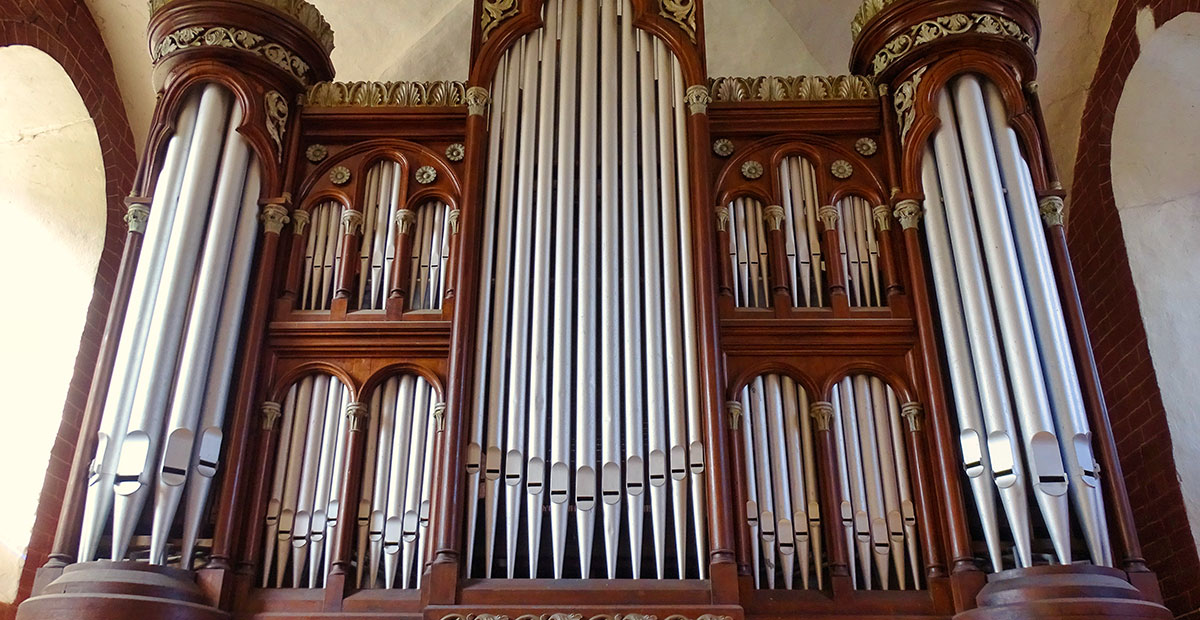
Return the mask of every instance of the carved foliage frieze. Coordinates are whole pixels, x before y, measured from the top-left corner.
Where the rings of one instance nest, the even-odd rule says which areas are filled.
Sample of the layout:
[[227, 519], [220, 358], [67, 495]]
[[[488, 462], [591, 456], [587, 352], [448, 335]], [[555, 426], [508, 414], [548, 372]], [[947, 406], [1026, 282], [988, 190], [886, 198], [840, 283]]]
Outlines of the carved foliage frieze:
[[843, 76], [798, 76], [790, 77], [770, 76], [748, 77], [720, 77], [710, 79], [709, 85], [713, 101], [719, 102], [766, 101], [802, 101], [875, 99], [878, 91], [869, 79], [863, 76], [847, 75]]
[[302, 100], [304, 105], [323, 107], [372, 107], [391, 106], [410, 107], [433, 106], [467, 106], [467, 86], [461, 81], [398, 81], [393, 82], [320, 82], [310, 87]]
[[1005, 17], [988, 13], [957, 13], [941, 16], [913, 25], [909, 30], [890, 39], [874, 57], [872, 61], [872, 75], [877, 76], [901, 58], [921, 46], [945, 37], [970, 33], [996, 35], [1012, 38], [1032, 48], [1036, 45], [1033, 37], [1014, 21]]
[[[326, 53], [332, 52], [334, 45], [334, 34], [329, 24], [316, 7], [304, 0], [253, 0], [258, 3], [264, 5], [292, 18], [298, 22], [316, 38]], [[178, 0], [149, 0], [150, 14], [154, 13]]]
[[203, 47], [216, 47], [239, 50], [260, 56], [289, 73], [303, 85], [307, 86], [310, 81], [309, 75], [310, 66], [292, 51], [261, 35], [239, 28], [219, 26], [193, 26], [179, 29], [165, 36], [158, 42], [153, 51], [152, 60], [156, 63], [171, 54], [185, 49]]

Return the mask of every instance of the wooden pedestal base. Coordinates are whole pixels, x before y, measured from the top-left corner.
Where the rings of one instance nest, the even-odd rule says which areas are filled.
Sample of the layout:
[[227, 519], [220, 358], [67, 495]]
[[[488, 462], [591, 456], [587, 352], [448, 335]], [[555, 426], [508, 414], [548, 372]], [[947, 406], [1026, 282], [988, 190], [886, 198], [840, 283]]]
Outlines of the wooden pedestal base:
[[133, 618], [147, 618], [178, 620], [229, 620], [229, 615], [209, 606], [190, 572], [135, 562], [101, 561], [77, 564], [66, 567], [60, 576], [48, 584], [40, 593], [21, 604], [17, 612], [18, 620], [127, 620]]
[[1148, 600], [1146, 596], [1130, 584], [1124, 572], [1115, 569], [1085, 565], [1044, 566], [1006, 571], [992, 575], [977, 597], [978, 608], [955, 616], [955, 620], [1025, 620], [1030, 618], [1049, 619], [1143, 618], [1168, 620], [1173, 617], [1168, 610], [1159, 604]]

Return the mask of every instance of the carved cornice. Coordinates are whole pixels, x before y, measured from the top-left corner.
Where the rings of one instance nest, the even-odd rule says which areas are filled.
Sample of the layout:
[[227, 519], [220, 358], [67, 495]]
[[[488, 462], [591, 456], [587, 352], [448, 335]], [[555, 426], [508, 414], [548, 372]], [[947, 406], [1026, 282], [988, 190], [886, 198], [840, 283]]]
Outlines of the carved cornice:
[[257, 55], [286, 71], [304, 86], [309, 85], [311, 67], [293, 51], [262, 35], [249, 31], [233, 27], [217, 26], [191, 26], [176, 30], [159, 40], [152, 53], [152, 61], [156, 64], [166, 57], [181, 50], [204, 47], [216, 47], [237, 50]]
[[[334, 49], [334, 32], [328, 23], [316, 7], [304, 0], [251, 0], [277, 11], [293, 19], [301, 25], [317, 40], [327, 55]], [[150, 15], [179, 0], [149, 0]]]
[[1033, 49], [1035, 45], [1034, 37], [1024, 30], [1020, 24], [1006, 17], [989, 13], [953, 13], [922, 21], [910, 27], [908, 31], [897, 35], [888, 40], [872, 59], [871, 75], [876, 77], [897, 61], [923, 45], [950, 36], [964, 35], [968, 33], [1003, 36], [1015, 39]]
[[[853, 40], [857, 40], [862, 31], [866, 25], [885, 9], [899, 0], [865, 0], [862, 4], [851, 22], [851, 32]], [[1036, 7], [1038, 6], [1038, 0], [1028, 0]]]
[[519, 11], [517, 0], [483, 0], [480, 23], [482, 41], [486, 41], [494, 30], [503, 22], [517, 15]]
[[713, 102], [768, 101], [864, 100], [877, 98], [877, 90], [869, 78], [853, 75], [838, 76], [800, 76], [718, 77], [709, 79], [709, 87]]
[[454, 106], [467, 106], [467, 87], [462, 81], [425, 81], [361, 82], [321, 82], [313, 85], [302, 97], [302, 105], [321, 107], [374, 107], [395, 106], [399, 107]]
[[689, 37], [694, 44], [697, 40], [696, 15], [696, 0], [660, 0], [659, 4], [660, 8], [659, 15], [679, 25]]

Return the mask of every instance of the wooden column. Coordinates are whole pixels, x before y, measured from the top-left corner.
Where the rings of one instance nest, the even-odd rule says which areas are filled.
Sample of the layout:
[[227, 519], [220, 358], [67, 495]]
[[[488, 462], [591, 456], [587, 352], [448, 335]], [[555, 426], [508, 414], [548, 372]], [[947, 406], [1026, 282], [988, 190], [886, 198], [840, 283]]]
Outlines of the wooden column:
[[260, 418], [262, 422], [256, 444], [253, 467], [257, 474], [250, 492], [252, 497], [249, 502], [248, 521], [244, 525], [245, 529], [240, 556], [238, 563], [247, 573], [256, 574], [258, 566], [262, 566], [262, 560], [259, 556], [263, 546], [263, 531], [273, 472], [274, 458], [278, 449], [279, 423], [282, 412], [281, 403], [265, 402], [260, 407]]
[[367, 431], [370, 413], [368, 403], [356, 402], [347, 405], [344, 412], [347, 420], [347, 430], [344, 447], [345, 460], [342, 471], [333, 473], [342, 477], [338, 505], [337, 523], [333, 530], [333, 542], [330, 573], [326, 585], [325, 611], [340, 612], [352, 569], [354, 546], [354, 537], [357, 530], [357, 518], [363, 473]]
[[831, 581], [841, 581], [843, 585], [834, 585], [835, 594], [840, 588], [850, 588], [849, 558], [842, 526], [843, 520], [839, 510], [842, 502], [837, 455], [834, 438], [831, 431], [834, 412], [833, 404], [829, 402], [816, 402], [811, 405], [810, 413], [814, 421], [820, 462], [819, 472], [820, 486], [822, 493], [822, 518], [825, 524], [824, 531]]
[[717, 257], [718, 293], [722, 299], [733, 297], [734, 276], [732, 272], [732, 267], [729, 261], [731, 238], [728, 228], [730, 220], [730, 212], [728, 206], [717, 206], [714, 211], [717, 231]]
[[748, 514], [745, 512], [747, 504], [746, 471], [743, 436], [744, 428], [741, 422], [744, 412], [741, 402], [735, 400], [725, 403], [730, 426], [730, 455], [732, 468], [730, 472], [737, 526], [737, 559], [739, 575], [752, 575], [751, 550], [756, 541], [752, 540], [746, 519]]
[[840, 223], [840, 212], [836, 206], [828, 205], [820, 208], [817, 214], [823, 225], [823, 232], [824, 258], [828, 282], [828, 291], [835, 316], [845, 317], [849, 315], [849, 303], [846, 285], [846, 274], [843, 268], [838, 230]]
[[256, 270], [248, 299], [249, 306], [245, 322], [247, 327], [242, 339], [242, 351], [238, 361], [239, 372], [235, 377], [236, 390], [233, 402], [233, 414], [228, 435], [229, 443], [226, 449], [226, 465], [217, 508], [210, 568], [230, 571], [234, 542], [246, 513], [246, 490], [252, 477], [261, 474], [248, 466], [249, 450], [253, 415], [252, 410], [259, 381], [260, 359], [262, 354], [277, 255], [281, 230], [288, 221], [290, 195], [270, 202], [263, 209], [264, 235], [260, 247]]
[[781, 229], [785, 218], [784, 209], [780, 206], [775, 205], [764, 208], [764, 218], [767, 223], [767, 238], [770, 268], [769, 273], [770, 278], [769, 285], [771, 289], [773, 305], [777, 316], [785, 316], [790, 313], [792, 303], [789, 285], [786, 242]]
[[288, 255], [283, 284], [283, 289], [277, 302], [275, 312], [277, 316], [285, 315], [296, 309], [298, 296], [304, 293], [298, 290], [302, 275], [303, 261], [307, 246], [307, 238], [304, 233], [310, 222], [310, 213], [302, 209], [294, 209], [291, 214], [291, 225], [292, 223], [289, 257]]
[[902, 293], [902, 287], [898, 279], [893, 250], [892, 229], [891, 224], [893, 217], [891, 208], [885, 204], [873, 208], [873, 217], [877, 232], [883, 281], [889, 305], [891, 305], [893, 297]]
[[919, 403], [912, 402], [901, 405], [901, 415], [907, 422], [906, 444], [910, 463], [910, 477], [914, 487], [923, 558], [927, 579], [946, 577], [946, 568], [938, 541], [940, 537], [936, 525], [938, 518], [938, 510], [929, 479], [927, 452], [925, 446], [923, 427], [923, 406]]
[[342, 249], [340, 259], [340, 270], [335, 274], [336, 286], [334, 297], [331, 306], [331, 317], [344, 317], [349, 308], [349, 297], [360, 266], [359, 253], [359, 242], [361, 238], [363, 223], [363, 214], [359, 211], [347, 208], [341, 213], [341, 232], [343, 236]]
[[96, 363], [69, 473], [52, 549], [46, 565], [51, 568], [68, 566], [76, 560], [83, 518], [89, 474], [97, 446], [98, 435], [121, 334], [123, 330], [133, 280], [150, 212], [150, 200], [146, 198], [129, 198], [127, 202], [128, 208], [124, 220], [129, 226]]
[[417, 221], [416, 213], [407, 209], [397, 210], [393, 224], [398, 229], [395, 241], [395, 255], [392, 266], [391, 287], [386, 304], [387, 317], [392, 320], [399, 320], [408, 304], [413, 241], [412, 234], [412, 226]]
[[949, 421], [940, 361], [937, 354], [937, 338], [931, 311], [933, 303], [926, 284], [925, 276], [926, 272], [917, 228], [923, 211], [916, 200], [906, 199], [899, 202], [895, 214], [904, 229], [904, 239], [909, 271], [912, 275], [912, 293], [918, 331], [920, 353], [926, 381], [927, 397], [931, 407], [930, 417], [934, 431], [933, 445], [936, 456], [944, 507], [945, 539], [950, 550], [952, 574], [967, 572], [978, 572], [970, 547], [968, 526], [962, 491], [957, 474], [960, 468], [957, 456], [955, 436]]
[[1076, 364], [1087, 404], [1087, 411], [1095, 445], [1098, 450], [1106, 505], [1113, 518], [1115, 534], [1119, 548], [1115, 555], [1121, 568], [1131, 573], [1149, 572], [1143, 555], [1102, 389], [1070, 257], [1067, 248], [1063, 219], [1064, 204], [1061, 198], [1050, 196], [1041, 199], [1040, 209], [1047, 228], [1048, 240]]

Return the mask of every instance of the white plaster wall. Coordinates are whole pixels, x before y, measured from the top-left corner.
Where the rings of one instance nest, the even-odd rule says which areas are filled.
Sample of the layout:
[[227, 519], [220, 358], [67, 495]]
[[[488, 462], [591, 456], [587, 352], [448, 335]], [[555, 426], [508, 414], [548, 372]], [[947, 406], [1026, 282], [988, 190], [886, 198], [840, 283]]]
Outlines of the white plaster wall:
[[1196, 120], [1200, 102], [1200, 14], [1189, 13], [1176, 17], [1155, 32], [1150, 14], [1139, 16], [1139, 40], [1143, 50], [1129, 77], [1117, 109], [1112, 142], [1112, 179], [1140, 308], [1169, 423], [1175, 459], [1194, 538], [1200, 539], [1200, 124]]
[[[815, 59], [797, 31], [770, 0], [708, 0], [704, 3], [709, 76], [812, 75], [823, 75], [831, 73]], [[832, 71], [838, 74], [846, 72], [842, 69]]]
[[0, 392], [6, 400], [0, 412], [0, 470], [3, 474], [4, 505], [0, 513], [0, 601], [14, 600], [24, 551], [29, 541], [50, 450], [58, 430], [103, 245], [106, 216], [105, 178], [102, 153], [94, 124], [71, 79], [54, 59], [33, 47], [12, 46], [0, 48], [0, 146], [0, 232], [0, 288], [7, 302], [0, 305]]

